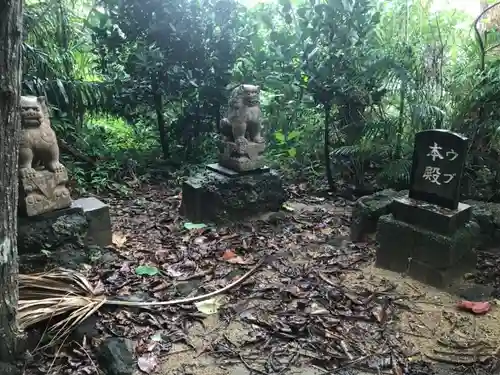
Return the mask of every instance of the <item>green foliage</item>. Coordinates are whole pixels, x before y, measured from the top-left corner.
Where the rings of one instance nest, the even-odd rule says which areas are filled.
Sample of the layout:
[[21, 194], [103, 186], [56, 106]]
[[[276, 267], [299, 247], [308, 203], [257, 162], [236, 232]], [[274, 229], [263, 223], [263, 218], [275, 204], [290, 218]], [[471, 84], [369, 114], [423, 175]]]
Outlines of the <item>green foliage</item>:
[[[216, 154], [218, 125], [225, 112], [229, 90], [239, 83], [253, 83], [261, 86], [261, 107], [266, 119], [264, 132], [268, 142], [268, 160], [286, 170], [288, 176], [317, 178], [317, 171], [325, 168], [329, 186], [334, 189], [337, 179], [361, 187], [372, 184], [401, 187], [408, 184], [414, 135], [421, 130], [435, 128], [452, 129], [466, 134], [473, 139], [468, 174], [470, 181], [483, 181], [481, 187], [497, 180], [496, 163], [500, 154], [497, 100], [500, 89], [497, 31], [481, 32], [483, 52], [470, 28], [474, 17], [452, 9], [434, 11], [434, 1], [386, 0], [272, 0], [247, 8], [233, 0], [103, 0], [96, 3], [85, 1], [47, 0], [28, 2], [25, 11], [27, 35], [23, 48], [25, 60], [24, 89], [26, 93], [47, 96], [53, 107], [54, 125], [63, 141], [93, 160], [68, 160], [77, 184], [83, 188], [119, 189], [138, 177], [137, 170], [145, 171], [161, 153], [164, 160], [177, 164], [197, 163], [213, 160]], [[474, 171], [486, 170], [480, 179]]]
[[24, 63], [23, 89], [25, 94], [46, 96], [57, 112], [57, 115], [67, 116], [74, 122], [81, 122], [83, 114], [90, 111], [97, 111], [101, 109], [105, 101], [107, 90], [103, 77], [94, 72], [95, 57], [91, 52], [92, 48], [90, 36], [87, 29], [83, 26], [85, 21], [81, 9], [87, 5], [83, 2], [76, 3], [63, 0], [50, 0], [28, 2], [25, 9], [24, 20], [27, 36], [23, 45]]

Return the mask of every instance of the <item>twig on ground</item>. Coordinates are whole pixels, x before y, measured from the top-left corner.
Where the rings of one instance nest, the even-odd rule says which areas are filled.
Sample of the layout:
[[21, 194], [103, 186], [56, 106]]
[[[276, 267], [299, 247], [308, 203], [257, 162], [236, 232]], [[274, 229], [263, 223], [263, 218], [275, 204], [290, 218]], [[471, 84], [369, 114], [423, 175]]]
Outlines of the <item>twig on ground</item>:
[[268, 374], [264, 372], [249, 365], [240, 353], [237, 353], [241, 362], [242, 363], [243, 363], [246, 368], [251, 372], [255, 372], [263, 375], [267, 375]]
[[370, 355], [367, 355], [357, 358], [346, 363], [342, 366], [331, 371], [331, 373], [336, 373], [338, 372], [354, 366], [355, 365], [368, 359], [372, 356], [374, 355], [372, 354], [368, 354]]
[[[166, 301], [149, 301], [141, 302], [139, 306], [168, 306], [193, 303], [200, 301], [211, 298], [215, 296], [223, 293], [236, 287], [241, 284], [256, 272], [265, 262], [267, 258], [263, 258], [250, 270], [242, 276], [237, 280], [220, 289], [207, 294], [174, 300]], [[127, 306], [136, 306], [139, 304], [137, 302], [127, 301], [116, 301], [112, 300], [105, 303], [107, 304]]]
[[194, 279], [201, 278], [210, 274], [214, 272], [214, 269], [210, 269], [210, 270], [199, 272], [192, 275], [175, 279], [178, 281], [188, 281]]
[[492, 346], [487, 343], [481, 340], [476, 342], [466, 343], [461, 344], [461, 343], [445, 341], [444, 339], [440, 338], [436, 342], [442, 346], [447, 347], [454, 349], [470, 349], [479, 347], [484, 346]]
[[406, 331], [402, 330], [398, 331], [403, 334], [405, 334], [417, 337], [424, 338], [432, 341], [433, 337], [426, 335], [414, 332]]
[[336, 284], [325, 276], [323, 273], [319, 272], [318, 273], [318, 277], [322, 280], [329, 285], [333, 287], [338, 287], [340, 286]]
[[432, 355], [433, 354], [424, 353], [425, 356], [431, 360], [443, 363], [454, 365], [472, 365], [478, 362], [474, 359], [467, 360], [461, 359], [454, 359], [436, 356]]
[[340, 345], [343, 351], [349, 359], [351, 362], [354, 358], [353, 356], [350, 352], [345, 341], [343, 339], [340, 343]]
[[458, 357], [462, 356], [471, 357], [484, 357], [489, 356], [492, 354], [488, 354], [479, 352], [474, 352], [454, 351], [449, 351], [445, 350], [433, 349], [433, 352], [437, 354], [453, 356], [458, 356]]

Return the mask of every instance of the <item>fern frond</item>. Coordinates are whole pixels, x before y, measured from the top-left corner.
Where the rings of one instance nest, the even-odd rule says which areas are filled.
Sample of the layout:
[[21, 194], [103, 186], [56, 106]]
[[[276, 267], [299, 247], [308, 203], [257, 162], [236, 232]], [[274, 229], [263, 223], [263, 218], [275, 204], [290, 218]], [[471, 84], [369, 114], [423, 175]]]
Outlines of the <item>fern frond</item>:
[[339, 147], [332, 150], [332, 155], [337, 156], [349, 157], [358, 155], [362, 150], [361, 146], [359, 144], [357, 145], [348, 145]]
[[398, 160], [394, 160], [385, 165], [381, 172], [378, 174], [378, 178], [383, 181], [391, 183], [409, 183], [412, 163], [411, 159], [400, 159]]

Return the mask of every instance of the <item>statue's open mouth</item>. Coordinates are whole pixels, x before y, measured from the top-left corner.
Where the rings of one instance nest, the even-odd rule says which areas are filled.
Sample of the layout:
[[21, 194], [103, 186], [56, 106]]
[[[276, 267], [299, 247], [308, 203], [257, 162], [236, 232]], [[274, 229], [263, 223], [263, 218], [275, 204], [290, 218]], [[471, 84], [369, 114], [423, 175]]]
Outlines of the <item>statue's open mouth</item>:
[[27, 127], [37, 127], [41, 125], [41, 123], [40, 119], [36, 118], [23, 118], [22, 120], [22, 124]]

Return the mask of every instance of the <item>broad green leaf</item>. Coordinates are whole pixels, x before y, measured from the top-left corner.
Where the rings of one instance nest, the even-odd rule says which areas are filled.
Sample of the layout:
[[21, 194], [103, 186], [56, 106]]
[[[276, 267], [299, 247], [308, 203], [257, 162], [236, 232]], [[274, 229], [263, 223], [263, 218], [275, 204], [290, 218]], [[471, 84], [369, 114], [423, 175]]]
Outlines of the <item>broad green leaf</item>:
[[207, 227], [207, 225], [202, 223], [196, 223], [186, 222], [188, 223], [184, 223], [184, 228], [189, 230], [198, 229], [202, 229]]
[[296, 130], [293, 131], [289, 133], [287, 138], [289, 139], [287, 140], [292, 140], [296, 138], [296, 137], [300, 135], [300, 132]]
[[291, 157], [295, 157], [296, 155], [296, 148], [291, 148], [289, 149], [288, 150], [288, 155]]
[[135, 272], [137, 275], [146, 276], [154, 276], [159, 274], [159, 269], [153, 266], [142, 265], [137, 267], [136, 266]]
[[285, 135], [280, 131], [278, 131], [274, 133], [274, 136], [276, 140], [280, 143], [283, 143], [285, 140]]

